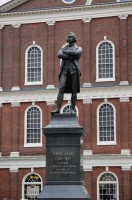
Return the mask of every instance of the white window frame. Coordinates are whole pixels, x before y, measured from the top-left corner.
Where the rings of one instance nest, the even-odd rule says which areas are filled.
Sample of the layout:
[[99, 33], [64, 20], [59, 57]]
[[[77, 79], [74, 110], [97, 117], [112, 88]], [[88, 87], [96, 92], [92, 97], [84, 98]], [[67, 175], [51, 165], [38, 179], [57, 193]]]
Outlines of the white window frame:
[[[60, 113], [63, 114], [64, 114], [63, 111], [65, 107], [70, 106], [72, 105], [69, 103], [68, 103], [64, 105], [63, 106], [61, 109]], [[75, 106], [77, 117], [79, 116], [79, 110], [78, 110], [77, 106]]]
[[40, 143], [27, 143], [27, 113], [30, 108], [35, 107], [39, 109], [40, 111], [41, 119], [40, 123], [41, 127], [42, 127], [42, 111], [40, 107], [36, 105], [32, 106], [34, 105], [30, 106], [26, 109], [24, 119], [24, 147], [42, 147], [42, 128], [41, 129], [40, 135], [41, 133], [40, 139]]
[[66, 4], [71, 4], [75, 2], [77, 0], [71, 0], [71, 2], [67, 2], [66, 0], [61, 0]]
[[[97, 145], [116, 145], [117, 144], [116, 141], [116, 111], [115, 107], [112, 103], [108, 102], [104, 102], [100, 104], [97, 109]], [[113, 107], [114, 115], [114, 141], [100, 141], [100, 137], [99, 126], [99, 111], [102, 105], [103, 107], [104, 104], [108, 104], [112, 106]]]
[[[24, 191], [25, 181], [28, 176], [33, 174], [39, 176], [39, 177], [41, 180], [41, 192], [43, 188], [43, 182], [42, 178], [39, 174], [32, 172], [31, 172], [27, 174], [23, 177], [22, 184], [22, 200], [28, 200], [24, 198], [24, 194], [25, 196]], [[30, 184], [34, 184], [36, 183], [32, 183]]]
[[[111, 81], [115, 81], [115, 46], [112, 41], [108, 40], [104, 40], [100, 41], [96, 47], [96, 82], [104, 82]], [[99, 78], [99, 72], [98, 74], [99, 66], [98, 51], [99, 47], [102, 43], [106, 42], [107, 42], [111, 44], [113, 48], [113, 77], [111, 78]]]
[[[113, 182], [115, 181], [111, 182], [105, 182], [104, 180], [104, 185], [106, 183], [107, 184], [108, 183], [113, 184], [111, 183], [115, 184], [116, 183], [117, 185], [117, 200], [119, 200], [119, 182], [118, 178], [113, 172], [109, 171], [106, 171], [102, 173], [98, 176], [97, 181], [97, 200], [100, 200], [99, 195], [100, 197], [99, 193], [100, 195], [99, 190], [100, 179], [103, 174], [109, 173], [113, 175], [116, 179], [116, 182]], [[103, 181], [102, 182], [103, 184]]]
[[[25, 54], [25, 85], [39, 85], [43, 84], [43, 51], [41, 47], [38, 45], [35, 44], [31, 45], [26, 49]], [[27, 71], [28, 68], [27, 67], [28, 51], [31, 49], [29, 48], [33, 48], [31, 47], [36, 47], [40, 49], [41, 53], [41, 81], [32, 82], [28, 82]]]

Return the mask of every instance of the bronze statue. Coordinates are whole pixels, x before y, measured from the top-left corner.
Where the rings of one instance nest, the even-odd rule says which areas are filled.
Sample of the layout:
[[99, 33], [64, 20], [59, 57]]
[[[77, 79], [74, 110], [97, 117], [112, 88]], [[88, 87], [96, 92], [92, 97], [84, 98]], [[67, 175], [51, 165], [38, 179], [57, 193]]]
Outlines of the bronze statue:
[[71, 93], [71, 111], [69, 112], [73, 113], [75, 112], [75, 108], [77, 97], [77, 93], [81, 92], [80, 91], [80, 75], [81, 77], [80, 66], [79, 61], [81, 56], [82, 50], [82, 48], [76, 45], [76, 37], [74, 33], [72, 32], [71, 32], [68, 34], [67, 41], [69, 44], [67, 45], [59, 51], [58, 56], [59, 59], [62, 59], [62, 61], [60, 69], [59, 79], [60, 83], [59, 92], [57, 98], [56, 109], [51, 113], [60, 113], [60, 108], [63, 100], [64, 94], [65, 93]]

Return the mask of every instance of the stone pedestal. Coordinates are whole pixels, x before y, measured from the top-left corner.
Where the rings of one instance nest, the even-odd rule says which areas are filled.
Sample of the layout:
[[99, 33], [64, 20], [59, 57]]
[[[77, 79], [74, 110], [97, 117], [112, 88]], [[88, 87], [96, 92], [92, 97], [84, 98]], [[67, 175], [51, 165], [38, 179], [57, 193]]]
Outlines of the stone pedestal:
[[50, 124], [43, 129], [46, 139], [46, 183], [43, 190], [40, 194], [37, 199], [40, 200], [49, 200], [56, 199], [67, 200], [65, 199], [74, 200], [76, 199], [81, 200], [89, 200], [91, 199], [84, 186], [82, 185], [80, 165], [80, 139], [84, 136], [84, 132], [83, 128], [79, 124], [77, 118], [75, 114], [52, 114]]

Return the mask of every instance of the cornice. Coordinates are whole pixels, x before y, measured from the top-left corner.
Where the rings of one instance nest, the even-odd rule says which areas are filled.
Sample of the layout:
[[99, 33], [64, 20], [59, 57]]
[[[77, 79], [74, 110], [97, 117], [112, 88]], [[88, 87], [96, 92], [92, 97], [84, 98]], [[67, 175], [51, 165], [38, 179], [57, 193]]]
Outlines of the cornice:
[[132, 153], [131, 155], [127, 155], [126, 157], [126, 155], [116, 154], [111, 154], [107, 155], [109, 154], [104, 155], [106, 154], [102, 154], [86, 155], [84, 153], [83, 158], [83, 167], [84, 171], [88, 171], [94, 167], [120, 167], [125, 170], [128, 169], [126, 170], [131, 170], [132, 164]]
[[21, 24], [31, 23], [44, 22], [49, 23], [47, 22], [52, 21], [56, 22], [59, 21], [84, 19], [85, 18], [90, 19], [95, 18], [106, 17], [119, 16], [132, 15], [132, 2], [123, 2], [121, 3], [112, 3], [102, 4], [74, 6], [60, 7], [48, 9], [31, 10], [27, 11], [11, 12], [1, 12], [0, 15], [0, 24], [5, 25], [9, 25], [14, 23]]
[[[86, 155], [85, 154], [81, 155], [81, 161], [83, 168], [84, 171], [88, 171], [95, 167], [121, 167], [123, 171], [124, 170], [131, 170], [132, 164], [132, 154], [130, 155], [112, 154], [107, 155], [103, 154], [99, 155], [101, 154]], [[0, 159], [0, 169], [4, 168], [9, 169], [10, 169], [11, 172], [18, 172], [19, 169], [24, 168], [42, 168], [46, 167], [46, 156], [41, 156], [36, 155], [38, 156], [23, 156], [15, 157], [1, 156]]]
[[7, 11], [12, 9], [16, 7], [17, 6], [18, 6], [23, 3], [27, 2], [29, 0], [14, 0], [12, 1], [11, 1], [7, 3], [0, 7], [0, 11], [4, 12], [8, 12]]
[[27, 168], [33, 168], [46, 167], [46, 158], [43, 154], [43, 156], [39, 155], [41, 156], [36, 155], [38, 156], [23, 156], [15, 157], [11, 157], [5, 156], [7, 157], [1, 156], [0, 159], [0, 169], [3, 168], [9, 168], [13, 169], [16, 168], [14, 169]]
[[[58, 90], [57, 88], [53, 89], [48, 89], [45, 88], [41, 89], [28, 90], [10, 91], [4, 91], [0, 92], [0, 102], [1, 106], [3, 103], [9, 103], [13, 104], [14, 103], [31, 102], [35, 102], [44, 101], [49, 103], [49, 102], [53, 104], [57, 97]], [[101, 87], [81, 88], [81, 92], [78, 95], [78, 99], [83, 100], [84, 103], [88, 103], [87, 100], [90, 100], [91, 103], [93, 99], [103, 99], [118, 98], [122, 100], [122, 101], [126, 100], [125, 101], [132, 97], [132, 85], [128, 85], [130, 86], [117, 86]], [[66, 100], [70, 100], [71, 96], [70, 94], [65, 94], [64, 99]]]

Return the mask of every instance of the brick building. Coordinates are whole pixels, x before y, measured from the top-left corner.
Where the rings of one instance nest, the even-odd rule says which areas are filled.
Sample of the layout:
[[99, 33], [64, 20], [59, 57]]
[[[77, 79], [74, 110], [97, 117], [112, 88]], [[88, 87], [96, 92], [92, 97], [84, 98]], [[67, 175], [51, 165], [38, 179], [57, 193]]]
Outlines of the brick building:
[[[82, 145], [83, 149], [82, 158], [83, 177], [85, 185], [93, 200], [132, 200], [132, 0], [13, 0], [8, 3], [0, 7], [0, 186], [0, 200], [18, 200], [35, 199], [45, 184], [45, 137], [42, 133], [42, 127], [46, 126], [50, 120], [50, 113], [54, 108], [58, 90], [58, 78], [60, 62], [57, 56], [58, 51], [65, 43], [68, 32], [72, 31], [77, 35], [77, 44], [83, 48], [83, 53], [81, 59], [81, 91], [78, 95], [76, 109], [80, 125], [85, 128], [86, 134]], [[65, 96], [61, 112], [68, 112], [70, 98], [69, 94]]]

